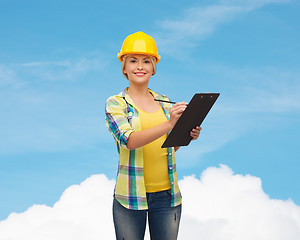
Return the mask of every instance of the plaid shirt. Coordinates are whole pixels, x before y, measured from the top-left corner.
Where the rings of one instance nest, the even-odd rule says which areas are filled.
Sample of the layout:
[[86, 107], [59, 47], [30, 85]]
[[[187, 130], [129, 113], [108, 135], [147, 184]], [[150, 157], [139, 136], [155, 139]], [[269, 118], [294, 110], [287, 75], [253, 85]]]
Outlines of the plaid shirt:
[[[117, 201], [126, 208], [134, 210], [143, 210], [148, 209], [147, 202], [144, 175], [143, 147], [138, 148], [130, 151], [126, 146], [130, 133], [141, 130], [141, 124], [138, 111], [135, 105], [128, 95], [128, 90], [127, 87], [124, 91], [107, 99], [106, 104], [106, 116], [105, 123], [113, 137], [116, 143], [119, 155], [119, 165], [114, 195]], [[168, 173], [170, 181], [172, 198], [171, 199], [171, 206], [174, 207], [181, 204], [181, 194], [178, 185], [178, 178], [176, 170], [175, 153], [174, 148], [168, 148]], [[171, 104], [160, 102], [160, 103], [168, 120], [170, 115]], [[170, 100], [166, 97], [158, 94], [149, 89], [149, 92], [157, 99]]]

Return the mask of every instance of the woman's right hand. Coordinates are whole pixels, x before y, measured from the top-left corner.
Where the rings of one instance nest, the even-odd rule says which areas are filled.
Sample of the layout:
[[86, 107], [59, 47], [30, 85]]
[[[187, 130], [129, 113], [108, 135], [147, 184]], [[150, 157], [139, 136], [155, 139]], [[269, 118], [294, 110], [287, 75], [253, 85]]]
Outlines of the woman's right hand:
[[187, 103], [183, 101], [184, 102], [178, 102], [172, 106], [170, 113], [170, 117], [169, 122], [172, 127], [174, 127], [176, 123], [182, 114], [185, 110], [187, 106]]

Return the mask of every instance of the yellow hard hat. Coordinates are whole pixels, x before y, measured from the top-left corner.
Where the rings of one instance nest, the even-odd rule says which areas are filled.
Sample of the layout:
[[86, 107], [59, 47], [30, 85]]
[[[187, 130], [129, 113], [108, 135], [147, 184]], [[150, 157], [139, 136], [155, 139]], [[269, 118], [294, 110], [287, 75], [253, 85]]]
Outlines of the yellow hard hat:
[[156, 44], [153, 38], [150, 36], [140, 31], [135, 33], [134, 33], [126, 37], [124, 41], [120, 52], [118, 55], [118, 58], [122, 63], [124, 55], [131, 54], [142, 54], [154, 56], [156, 58], [156, 62], [157, 64], [160, 60], [160, 56], [158, 54]]

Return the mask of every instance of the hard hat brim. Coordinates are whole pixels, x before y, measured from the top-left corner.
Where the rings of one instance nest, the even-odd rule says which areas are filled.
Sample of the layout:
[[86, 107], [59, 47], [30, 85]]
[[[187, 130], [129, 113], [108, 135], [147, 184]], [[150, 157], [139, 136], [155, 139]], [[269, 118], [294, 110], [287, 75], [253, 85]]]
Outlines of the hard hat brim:
[[118, 53], [118, 58], [121, 63], [123, 62], [123, 58], [125, 55], [129, 55], [136, 54], [145, 55], [152, 56], [156, 58], [156, 63], [158, 63], [160, 61], [161, 57], [160, 55], [151, 54], [143, 52], [125, 52], [123, 53]]

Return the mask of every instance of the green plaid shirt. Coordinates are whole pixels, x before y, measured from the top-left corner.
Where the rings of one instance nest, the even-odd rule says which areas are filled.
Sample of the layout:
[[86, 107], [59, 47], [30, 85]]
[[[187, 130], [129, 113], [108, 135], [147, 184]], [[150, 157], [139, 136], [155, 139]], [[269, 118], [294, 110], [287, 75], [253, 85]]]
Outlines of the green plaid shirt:
[[[113, 137], [116, 143], [119, 155], [119, 165], [114, 195], [117, 201], [126, 208], [134, 210], [143, 210], [148, 209], [147, 202], [144, 178], [144, 173], [143, 148], [141, 147], [130, 151], [126, 146], [130, 133], [141, 130], [141, 124], [138, 110], [128, 94], [128, 90], [127, 87], [124, 91], [117, 95], [109, 97], [106, 102], [106, 114], [105, 123]], [[176, 170], [175, 152], [174, 148], [168, 148], [168, 173], [170, 181], [172, 198], [171, 199], [171, 206], [174, 207], [181, 204], [181, 194], [178, 185], [178, 178]], [[170, 115], [171, 104], [160, 102], [160, 103], [168, 120]], [[149, 92], [153, 95], [155, 99], [169, 100], [167, 97], [156, 93], [149, 89]]]

